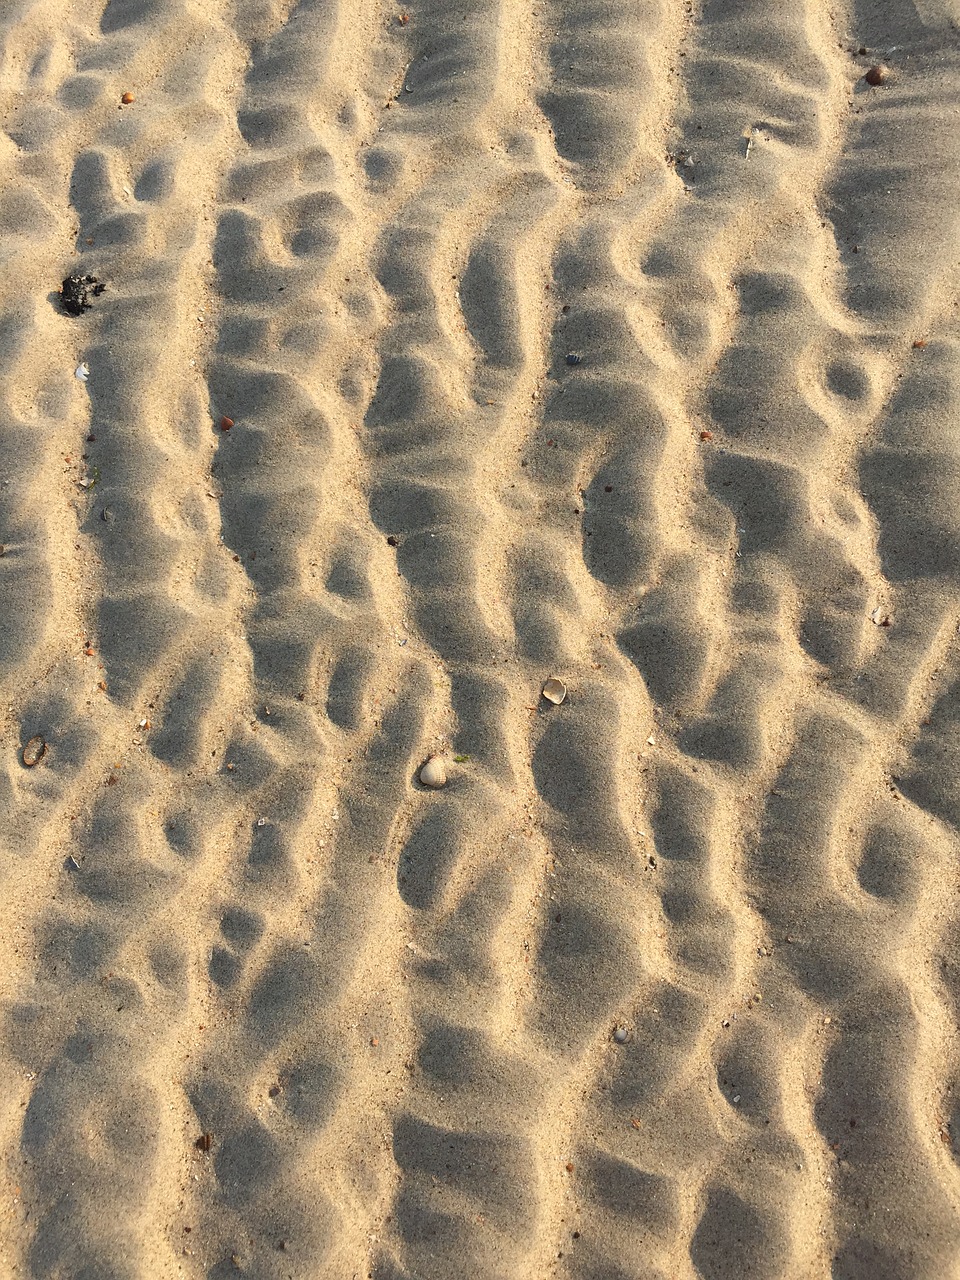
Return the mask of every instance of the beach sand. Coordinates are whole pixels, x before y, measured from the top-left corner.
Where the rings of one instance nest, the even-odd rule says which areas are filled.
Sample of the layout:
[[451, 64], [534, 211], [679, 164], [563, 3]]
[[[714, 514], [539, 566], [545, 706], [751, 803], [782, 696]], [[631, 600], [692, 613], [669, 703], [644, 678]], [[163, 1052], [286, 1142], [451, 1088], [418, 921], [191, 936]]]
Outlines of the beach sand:
[[[246, 1276], [262, 1280], [947, 1280], [960, 1274], [960, 10], [957, 0], [411, 0], [409, 8], [373, 0], [8, 0], [0, 11], [0, 795], [0, 1276], [71, 1280]], [[68, 275], [105, 285], [73, 316], [59, 291]], [[432, 754], [447, 773], [440, 789], [418, 781]], [[540, 696], [548, 678], [567, 688], [559, 705]]]

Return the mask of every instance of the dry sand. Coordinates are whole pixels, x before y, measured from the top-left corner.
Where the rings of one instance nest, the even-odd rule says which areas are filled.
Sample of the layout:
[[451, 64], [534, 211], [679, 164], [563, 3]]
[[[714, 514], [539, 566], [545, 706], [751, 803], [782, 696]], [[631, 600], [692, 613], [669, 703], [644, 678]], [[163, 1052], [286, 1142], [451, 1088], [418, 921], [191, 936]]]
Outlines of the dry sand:
[[[960, 1274], [960, 30], [958, 0], [413, 0], [409, 8], [368, 0], [5, 0], [0, 7], [0, 660], [3, 674], [0, 1277], [466, 1280], [947, 1280]], [[65, 315], [57, 289], [70, 272], [106, 283], [83, 316]], [[423, 788], [417, 771], [431, 753], [445, 760], [447, 786]], [[559, 707], [538, 697], [548, 676], [570, 690]], [[47, 753], [28, 769], [21, 754], [38, 733]], [[872, 88], [863, 73], [882, 59], [892, 75]]]

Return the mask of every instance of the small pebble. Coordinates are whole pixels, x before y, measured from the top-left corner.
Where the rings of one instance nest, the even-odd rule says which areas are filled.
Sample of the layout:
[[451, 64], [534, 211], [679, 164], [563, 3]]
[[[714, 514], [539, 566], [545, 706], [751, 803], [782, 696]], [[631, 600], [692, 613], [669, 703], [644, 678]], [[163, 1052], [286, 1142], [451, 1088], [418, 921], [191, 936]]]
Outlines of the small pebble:
[[619, 1023], [614, 1029], [613, 1034], [614, 1041], [618, 1044], [623, 1044], [627, 1042], [628, 1036], [628, 1031], [627, 1027]]
[[447, 776], [443, 760], [436, 756], [431, 756], [420, 769], [419, 778], [422, 785], [432, 789], [442, 788], [447, 783]]
[[572, 367], [581, 364], [582, 358], [578, 353], [568, 353], [566, 356], [566, 364]]
[[88, 381], [90, 371], [88, 365], [85, 363], [81, 363], [75, 370], [75, 377], [79, 380], [85, 383]]
[[565, 684], [557, 678], [549, 678], [544, 684], [542, 688], [542, 696], [549, 702], [555, 705], [559, 705], [563, 703], [567, 695], [567, 690]]
[[231, 430], [235, 424], [233, 419], [227, 416], [222, 416], [220, 422], [220, 428], [222, 432], [227, 432]]
[[23, 749], [22, 757], [23, 763], [26, 767], [32, 767], [38, 764], [45, 754], [47, 749], [47, 745], [44, 739], [41, 735], [35, 735], [26, 744]]
[[890, 69], [884, 64], [878, 64], [869, 68], [864, 76], [865, 81], [870, 85], [876, 87], [884, 84], [890, 78]]
[[121, 103], [124, 105], [131, 105], [135, 100], [135, 96], [132, 92], [126, 91], [121, 97]]

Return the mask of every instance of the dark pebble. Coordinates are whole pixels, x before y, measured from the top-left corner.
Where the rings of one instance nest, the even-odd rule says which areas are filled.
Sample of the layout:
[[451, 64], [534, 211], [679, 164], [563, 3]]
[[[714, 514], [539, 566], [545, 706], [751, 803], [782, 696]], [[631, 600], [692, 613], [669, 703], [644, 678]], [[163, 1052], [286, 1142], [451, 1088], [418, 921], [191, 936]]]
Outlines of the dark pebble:
[[879, 64], [870, 68], [865, 74], [864, 79], [870, 85], [875, 87], [884, 84], [888, 79], [890, 74], [889, 68], [881, 64]]
[[579, 354], [573, 353], [568, 353], [566, 357], [566, 364], [569, 366], [576, 366], [582, 363], [582, 358]]

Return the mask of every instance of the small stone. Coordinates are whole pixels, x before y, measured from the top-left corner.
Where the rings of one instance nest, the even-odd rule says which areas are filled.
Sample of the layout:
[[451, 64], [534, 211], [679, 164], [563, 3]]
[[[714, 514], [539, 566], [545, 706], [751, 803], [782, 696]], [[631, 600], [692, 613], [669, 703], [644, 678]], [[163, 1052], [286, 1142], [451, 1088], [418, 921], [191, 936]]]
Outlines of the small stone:
[[616, 1043], [621, 1045], [627, 1042], [629, 1033], [627, 1027], [622, 1024], [618, 1024], [614, 1029], [613, 1034], [613, 1038]]
[[26, 744], [23, 749], [22, 757], [23, 763], [26, 767], [33, 767], [38, 764], [45, 754], [47, 749], [47, 745], [44, 739], [41, 735], [35, 735]]
[[220, 430], [223, 432], [228, 432], [233, 428], [235, 424], [233, 419], [227, 416], [222, 416], [220, 422]]
[[582, 358], [579, 354], [570, 352], [566, 356], [566, 365], [573, 367], [582, 363]]
[[884, 84], [890, 78], [890, 69], [884, 64], [878, 64], [869, 68], [864, 76], [865, 81], [870, 85], [876, 87]]
[[447, 776], [445, 767], [441, 758], [437, 756], [431, 756], [420, 769], [419, 778], [422, 785], [432, 789], [442, 788], [447, 783]]
[[399, 540], [397, 536], [393, 535], [388, 535], [386, 539], [387, 544], [392, 547], [395, 547], [399, 546]]
[[75, 377], [79, 380], [84, 383], [88, 382], [90, 372], [89, 367], [86, 363], [81, 363], [75, 370]]
[[213, 1142], [213, 1136], [210, 1132], [202, 1134], [197, 1140], [195, 1144], [198, 1150], [205, 1152], [210, 1152]]
[[543, 698], [554, 705], [559, 705], [563, 703], [567, 695], [567, 690], [565, 684], [560, 680], [556, 678], [548, 678], [542, 687], [542, 694]]
[[124, 105], [131, 105], [135, 100], [135, 95], [131, 92], [127, 91], [122, 94], [121, 99], [121, 103]]

